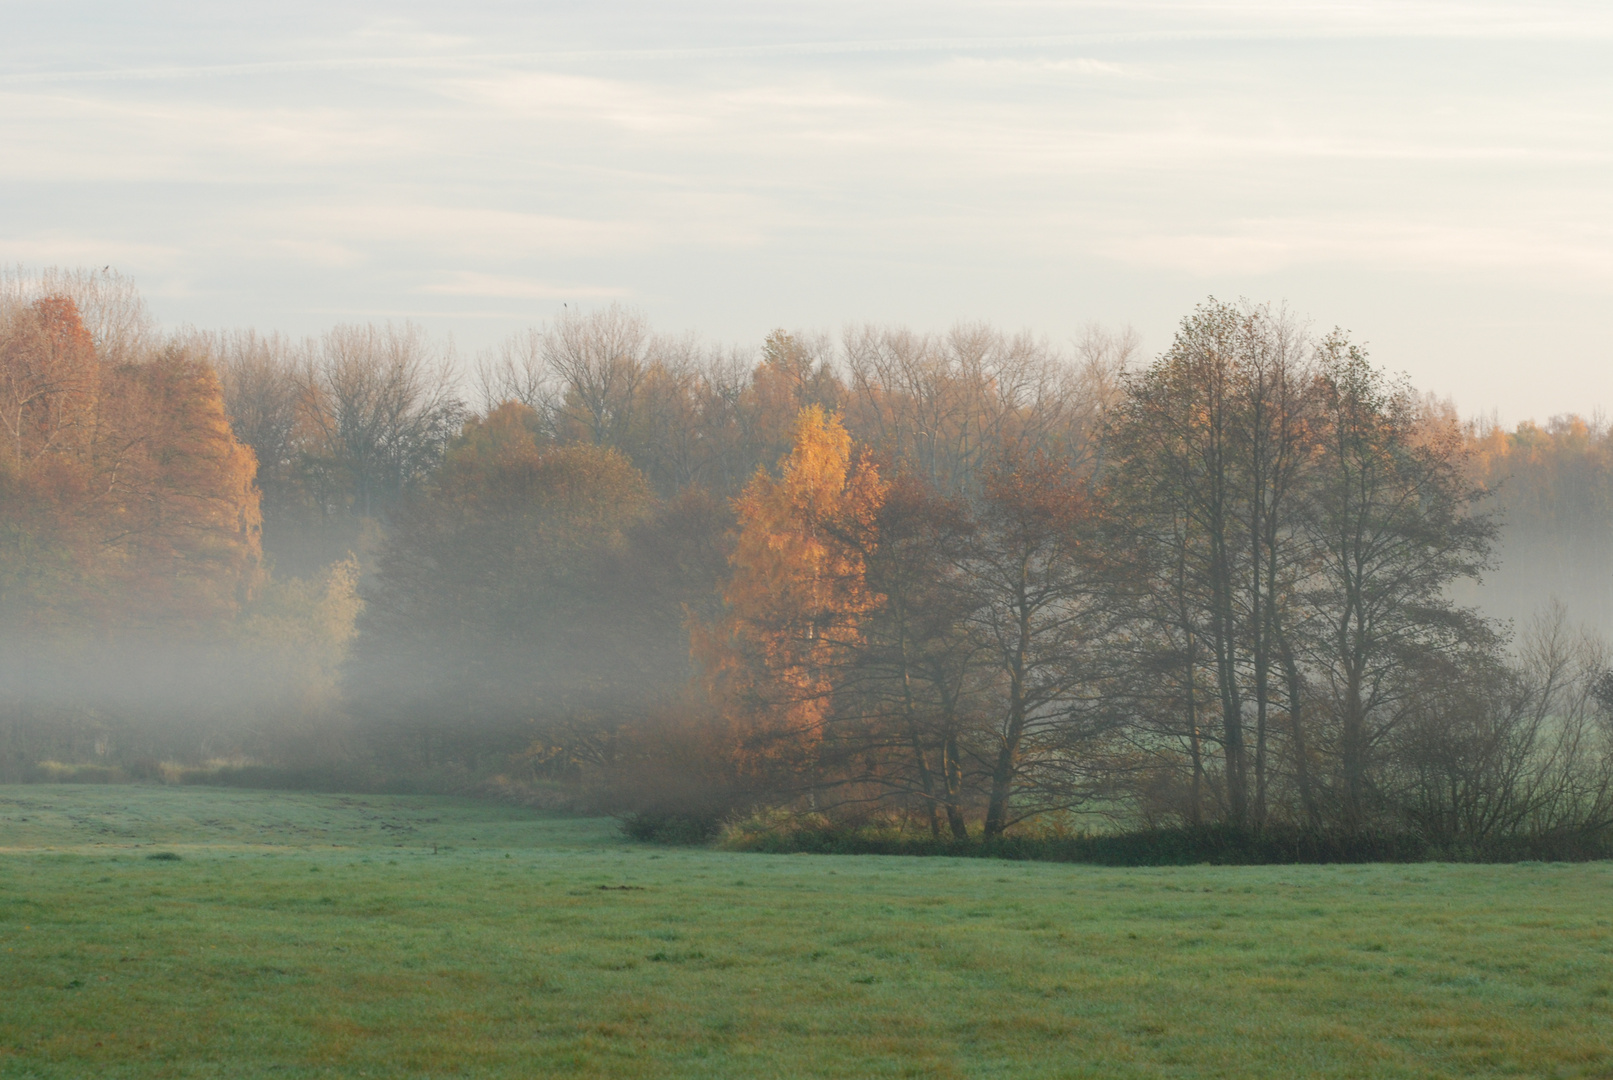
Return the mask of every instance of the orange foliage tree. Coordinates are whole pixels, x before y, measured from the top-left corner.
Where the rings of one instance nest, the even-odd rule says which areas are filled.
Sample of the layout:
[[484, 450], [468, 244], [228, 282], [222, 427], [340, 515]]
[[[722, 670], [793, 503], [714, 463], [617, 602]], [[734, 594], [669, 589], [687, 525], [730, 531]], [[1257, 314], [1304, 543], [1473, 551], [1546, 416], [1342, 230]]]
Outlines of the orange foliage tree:
[[886, 487], [874, 465], [854, 451], [852, 440], [838, 418], [815, 405], [801, 410], [795, 421], [791, 448], [780, 463], [777, 478], [760, 470], [735, 501], [737, 533], [721, 624], [695, 633], [695, 651], [705, 667], [709, 689], [733, 729], [742, 766], [762, 775], [779, 769], [806, 776], [825, 737], [839, 662], [863, 639], [859, 621], [882, 600], [866, 584], [864, 562], [856, 546], [839, 539], [849, 534], [872, 535]]
[[223, 661], [236, 619], [263, 579], [254, 456], [232, 433], [212, 368], [182, 346], [111, 348], [94, 339], [72, 298], [50, 296], [30, 302], [0, 301], [0, 640], [0, 775], [15, 778], [47, 755], [74, 757], [138, 743], [141, 758], [169, 753], [186, 722], [233, 712], [223, 703], [233, 691]]
[[5, 311], [0, 331], [0, 419], [8, 443], [0, 457], [0, 603], [13, 630], [196, 625], [236, 613], [260, 577], [260, 521], [253, 454], [231, 434], [216, 376], [208, 365], [175, 346], [138, 361], [110, 362], [100, 356], [71, 298], [49, 297]]
[[1463, 598], [1480, 602], [1494, 614], [1525, 624], [1553, 596], [1567, 603], [1575, 619], [1588, 622], [1605, 634], [1613, 631], [1613, 577], [1604, 572], [1613, 557], [1613, 431], [1604, 420], [1569, 415], [1554, 417], [1543, 425], [1524, 421], [1508, 432], [1493, 424], [1471, 424], [1466, 434], [1471, 477], [1492, 494], [1487, 507], [1504, 525], [1498, 546], [1499, 568], [1485, 576], [1483, 588], [1468, 587]]

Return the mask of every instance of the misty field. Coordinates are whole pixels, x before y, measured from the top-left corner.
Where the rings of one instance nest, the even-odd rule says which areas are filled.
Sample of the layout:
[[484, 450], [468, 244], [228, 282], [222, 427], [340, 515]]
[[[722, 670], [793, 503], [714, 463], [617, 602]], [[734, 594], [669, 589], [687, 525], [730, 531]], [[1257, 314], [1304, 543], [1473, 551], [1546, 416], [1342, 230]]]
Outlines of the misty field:
[[943, 859], [754, 855], [637, 845], [619, 838], [610, 821], [564, 819], [458, 800], [123, 786], [0, 786], [0, 1077], [771, 1076], [1607, 1076], [1613, 1064], [1613, 868], [1606, 864], [1127, 869]]

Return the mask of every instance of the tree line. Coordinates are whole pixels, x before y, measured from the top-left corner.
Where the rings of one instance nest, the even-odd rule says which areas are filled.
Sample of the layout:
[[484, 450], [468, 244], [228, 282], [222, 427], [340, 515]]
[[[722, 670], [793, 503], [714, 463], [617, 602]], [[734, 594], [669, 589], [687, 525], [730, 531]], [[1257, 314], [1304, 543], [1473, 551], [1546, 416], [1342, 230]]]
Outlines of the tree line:
[[[1169, 348], [1145, 362], [1133, 337], [1092, 331], [1067, 348], [970, 324], [939, 335], [860, 326], [837, 339], [776, 331], [754, 352], [659, 335], [625, 308], [564, 315], [462, 365], [415, 327], [341, 327], [311, 341], [245, 332], [158, 334], [126, 285], [108, 275], [9, 280], [0, 347], [6, 453], [0, 602], [7, 614], [6, 768], [16, 776], [45, 760], [244, 761], [348, 770], [373, 782], [489, 785], [700, 830], [757, 811], [962, 840], [1085, 823], [1413, 832], [1443, 846], [1482, 845], [1523, 836], [1605, 837], [1613, 821], [1613, 685], [1603, 647], [1540, 596], [1521, 626], [1495, 622], [1473, 603], [1500, 550], [1599, 536], [1609, 484], [1606, 430], [1574, 418], [1509, 432], [1472, 422], [1376, 367], [1344, 332], [1313, 334], [1281, 308], [1207, 301], [1183, 320]], [[1552, 532], [1543, 510], [1592, 522]]]

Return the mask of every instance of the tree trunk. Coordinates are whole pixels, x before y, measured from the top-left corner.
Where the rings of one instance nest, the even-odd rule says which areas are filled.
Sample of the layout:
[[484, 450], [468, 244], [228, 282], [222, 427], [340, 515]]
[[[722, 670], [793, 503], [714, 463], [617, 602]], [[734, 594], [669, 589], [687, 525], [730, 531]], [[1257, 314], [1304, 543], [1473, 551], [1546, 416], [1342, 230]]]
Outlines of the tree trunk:
[[1305, 723], [1302, 711], [1302, 681], [1298, 666], [1286, 637], [1280, 634], [1277, 639], [1286, 683], [1290, 728], [1294, 747], [1296, 776], [1301, 802], [1308, 824], [1313, 828], [1321, 828], [1321, 816], [1310, 772], [1309, 751], [1305, 735]]
[[962, 809], [962, 767], [956, 722], [957, 700], [948, 687], [945, 671], [937, 667], [932, 670], [942, 710], [943, 735], [942, 742], [942, 775], [945, 793], [945, 810], [949, 826], [955, 839], [966, 839], [968, 835], [967, 824]]
[[929, 830], [933, 838], [939, 839], [941, 833], [940, 822], [932, 773], [928, 765], [927, 757], [915, 729], [912, 733], [912, 746], [920, 779], [921, 789], [924, 799]]
[[940, 824], [932, 775], [915, 717], [916, 711], [913, 700], [911, 670], [904, 626], [900, 632], [899, 651], [901, 666], [904, 717], [908, 731], [925, 803], [929, 829], [933, 838], [940, 838]]
[[990, 840], [1000, 837], [1006, 827], [1009, 803], [1012, 792], [1013, 768], [1023, 730], [1023, 717], [1016, 706], [1001, 744], [992, 776], [991, 794], [983, 831], [985, 839]]
[[943, 743], [943, 771], [946, 794], [945, 809], [953, 837], [960, 840], [968, 838], [967, 824], [961, 809], [962, 770], [958, 750], [956, 733], [949, 731]]
[[1014, 580], [1014, 632], [1013, 647], [1006, 666], [1009, 673], [1009, 695], [1006, 722], [992, 778], [991, 791], [983, 832], [985, 839], [990, 840], [1001, 836], [1006, 827], [1018, 753], [1027, 720], [1027, 676], [1033, 628], [1033, 605], [1028, 592], [1030, 567], [1027, 556], [1021, 554]]
[[1212, 597], [1215, 609], [1212, 621], [1213, 643], [1216, 658], [1218, 687], [1222, 710], [1223, 747], [1226, 763], [1226, 777], [1231, 824], [1240, 828], [1248, 826], [1249, 816], [1248, 767], [1242, 720], [1242, 703], [1237, 682], [1236, 655], [1236, 625], [1232, 611], [1230, 575], [1226, 557], [1225, 545], [1212, 535]]

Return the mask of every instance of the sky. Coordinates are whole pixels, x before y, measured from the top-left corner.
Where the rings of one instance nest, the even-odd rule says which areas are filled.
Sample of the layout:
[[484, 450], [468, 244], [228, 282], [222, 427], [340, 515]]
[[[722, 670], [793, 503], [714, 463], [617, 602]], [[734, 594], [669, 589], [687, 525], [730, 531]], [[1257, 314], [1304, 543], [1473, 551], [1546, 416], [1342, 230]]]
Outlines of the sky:
[[1150, 355], [1166, 347], [1177, 322], [1207, 296], [1285, 303], [1319, 330], [1344, 327], [1383, 365], [1502, 423], [1613, 407], [1613, 3], [1227, 2], [1221, 3], [716, 2], [139, 4], [0, 0], [0, 264], [113, 267], [134, 278], [162, 323], [317, 333], [338, 322], [414, 319], [469, 355], [570, 305], [632, 304], [662, 330], [746, 345], [775, 327], [829, 330], [869, 320], [931, 331], [978, 319], [1067, 341], [1089, 324], [1135, 327]]

